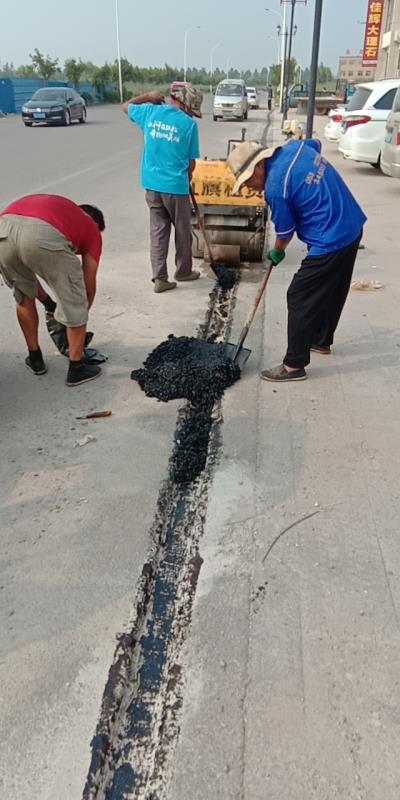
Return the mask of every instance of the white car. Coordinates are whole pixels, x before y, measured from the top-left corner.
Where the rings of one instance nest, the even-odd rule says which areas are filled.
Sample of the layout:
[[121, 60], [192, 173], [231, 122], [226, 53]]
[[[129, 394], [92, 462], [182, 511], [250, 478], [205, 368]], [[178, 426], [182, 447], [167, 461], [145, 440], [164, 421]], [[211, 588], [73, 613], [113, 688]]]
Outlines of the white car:
[[383, 173], [391, 177], [400, 178], [400, 87], [395, 96], [392, 109], [387, 119], [384, 140], [382, 145], [380, 165]]
[[249, 107], [251, 108], [258, 109], [259, 107], [259, 102], [258, 95], [257, 91], [255, 87], [246, 87], [247, 98]]
[[394, 98], [400, 85], [400, 78], [360, 84], [356, 86], [356, 90], [349, 102], [341, 126], [339, 141], [339, 151], [347, 158], [359, 162], [369, 163], [378, 169], [380, 165], [382, 146], [385, 134], [386, 122], [393, 104]]
[[344, 106], [330, 110], [329, 115], [329, 119], [327, 124], [324, 130], [324, 135], [326, 139], [332, 142], [337, 142], [339, 139], [341, 126], [346, 110]]

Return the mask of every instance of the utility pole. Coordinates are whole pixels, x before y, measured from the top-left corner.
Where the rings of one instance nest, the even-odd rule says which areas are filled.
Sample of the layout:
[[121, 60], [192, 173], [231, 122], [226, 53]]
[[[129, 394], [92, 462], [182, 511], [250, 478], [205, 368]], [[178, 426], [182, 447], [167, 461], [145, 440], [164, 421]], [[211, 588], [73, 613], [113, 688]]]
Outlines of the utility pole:
[[123, 101], [123, 93], [122, 70], [121, 61], [120, 40], [119, 15], [118, 0], [115, 0], [115, 11], [116, 29], [117, 51], [118, 72], [119, 90], [120, 94], [120, 98], [121, 104]]
[[302, 2], [305, 6], [307, 4], [307, 0], [281, 0], [285, 7], [287, 3], [291, 3], [291, 12], [289, 30], [289, 38], [287, 58], [285, 58], [285, 65], [284, 74], [285, 72], [282, 112], [283, 116], [282, 121], [283, 122], [287, 119], [288, 109], [288, 97], [290, 78], [290, 72], [292, 48], [293, 37], [296, 31], [294, 24], [294, 20], [296, 3]]
[[314, 112], [317, 80], [319, 52], [322, 12], [323, 0], [315, 0], [315, 13], [312, 52], [312, 57], [310, 69], [310, 76], [309, 93], [307, 117], [306, 136], [308, 138], [312, 138], [313, 130]]
[[284, 105], [285, 77], [286, 65], [287, 35], [287, 8], [286, 3], [284, 3], [283, 12], [282, 34], [281, 51], [281, 70], [280, 93], [280, 110], [282, 114]]
[[223, 45], [220, 43], [213, 46], [210, 51], [210, 94], [212, 94], [213, 88], [213, 83], [214, 63], [213, 58], [215, 50], [219, 47]]
[[186, 84], [187, 78], [187, 45], [188, 35], [192, 32], [197, 30], [201, 28], [198, 24], [197, 26], [187, 29], [184, 34], [184, 68], [183, 66], [184, 72], [184, 81]]

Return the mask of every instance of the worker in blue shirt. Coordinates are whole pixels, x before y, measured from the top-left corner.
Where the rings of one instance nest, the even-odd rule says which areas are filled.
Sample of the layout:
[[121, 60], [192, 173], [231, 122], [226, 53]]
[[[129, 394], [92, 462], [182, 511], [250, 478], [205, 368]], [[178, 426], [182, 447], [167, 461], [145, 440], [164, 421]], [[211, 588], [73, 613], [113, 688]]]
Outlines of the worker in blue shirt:
[[288, 316], [288, 348], [282, 364], [262, 372], [260, 377], [269, 381], [303, 380], [307, 377], [305, 367], [310, 361], [310, 350], [326, 355], [330, 354], [334, 335], [348, 294], [357, 253], [366, 217], [337, 171], [321, 154], [321, 143], [316, 140], [293, 140], [282, 147], [266, 148], [255, 142], [242, 142], [231, 153], [228, 162], [236, 178], [234, 194], [244, 185], [259, 191], [264, 191], [276, 232], [275, 246], [267, 254], [275, 266], [284, 259], [286, 249], [294, 234], [307, 245], [308, 252], [294, 276], [287, 292]]
[[131, 121], [136, 123], [143, 129], [144, 141], [141, 170], [141, 183], [146, 192], [146, 201], [150, 211], [150, 252], [153, 276], [154, 291], [158, 293], [176, 288], [176, 282], [168, 280], [167, 262], [171, 225], [175, 228], [176, 269], [175, 276], [176, 281], [190, 281], [200, 277], [200, 273], [192, 269], [192, 252], [191, 211], [189, 195], [190, 180], [195, 164], [195, 159], [199, 157], [199, 145], [198, 128], [193, 116], [200, 116], [199, 95], [189, 84], [184, 84], [178, 95], [172, 95], [166, 102], [163, 95], [158, 92], [153, 92], [132, 98], [123, 104], [123, 109]]

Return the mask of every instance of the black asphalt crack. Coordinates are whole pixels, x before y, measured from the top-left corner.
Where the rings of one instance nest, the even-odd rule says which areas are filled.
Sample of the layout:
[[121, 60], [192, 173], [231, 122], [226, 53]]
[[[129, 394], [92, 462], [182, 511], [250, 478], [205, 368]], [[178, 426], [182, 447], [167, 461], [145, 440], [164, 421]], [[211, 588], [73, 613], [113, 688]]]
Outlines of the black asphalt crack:
[[266, 146], [269, 135], [270, 128], [272, 123], [272, 111], [268, 111], [267, 114], [267, 122], [262, 134], [261, 141], [260, 143], [264, 146]]
[[[222, 416], [220, 393], [210, 392], [202, 412], [205, 416], [206, 443], [203, 447], [203, 464], [200, 470], [196, 467], [196, 480], [188, 481], [188, 464], [179, 472], [179, 459], [184, 457], [185, 430], [193, 431], [193, 397], [179, 410], [168, 476], [160, 491], [156, 516], [151, 532], [152, 550], [143, 568], [136, 596], [136, 605], [128, 632], [120, 637], [106, 684], [98, 725], [91, 744], [92, 756], [82, 800], [167, 800], [170, 758], [179, 734], [179, 714], [183, 695], [181, 653], [190, 625], [193, 602], [202, 561], [199, 550], [208, 504], [208, 488], [220, 452]], [[199, 350], [217, 339], [226, 341], [229, 335], [237, 288], [223, 289], [217, 284], [211, 293], [205, 321], [198, 332]], [[217, 353], [219, 345], [215, 343], [213, 353]]]

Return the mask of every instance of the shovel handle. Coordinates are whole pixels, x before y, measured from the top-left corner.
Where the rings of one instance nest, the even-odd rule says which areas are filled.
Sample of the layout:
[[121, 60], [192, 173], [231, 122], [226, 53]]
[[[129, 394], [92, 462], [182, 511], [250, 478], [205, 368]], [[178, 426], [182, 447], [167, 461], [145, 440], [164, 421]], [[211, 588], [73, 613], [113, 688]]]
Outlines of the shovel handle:
[[265, 291], [267, 285], [274, 265], [271, 260], [269, 266], [261, 282], [256, 294], [253, 305], [250, 310], [247, 317], [245, 322], [244, 329], [249, 330], [262, 297]]
[[234, 353], [233, 359], [234, 363], [243, 346], [261, 299], [264, 293], [272, 271], [274, 264], [271, 260], [269, 266], [258, 289], [252, 306], [249, 312], [242, 330]]
[[210, 264], [212, 264], [213, 260], [211, 248], [207, 233], [206, 232], [203, 218], [202, 218], [196, 199], [194, 195], [193, 189], [190, 185], [190, 194], [191, 200], [195, 213], [199, 227], [203, 235], [204, 242]]

